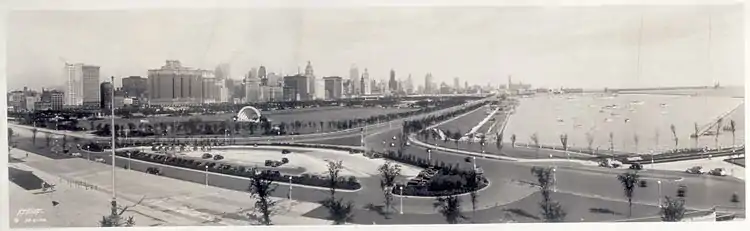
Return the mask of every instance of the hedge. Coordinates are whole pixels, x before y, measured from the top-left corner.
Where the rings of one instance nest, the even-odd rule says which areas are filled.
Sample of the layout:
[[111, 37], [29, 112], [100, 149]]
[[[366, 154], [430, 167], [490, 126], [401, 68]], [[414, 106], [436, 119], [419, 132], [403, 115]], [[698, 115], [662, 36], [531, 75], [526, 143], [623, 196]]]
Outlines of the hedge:
[[[130, 158], [154, 163], [158, 163], [176, 167], [187, 168], [196, 170], [205, 171], [207, 165], [210, 172], [249, 178], [257, 173], [254, 167], [241, 166], [219, 163], [215, 161], [187, 159], [179, 157], [170, 157], [163, 155], [146, 153], [136, 150], [134, 151], [117, 151], [116, 155], [122, 157], [128, 158], [128, 152], [130, 152]], [[322, 177], [314, 175], [304, 174], [301, 176], [292, 176], [292, 183], [304, 185], [323, 187], [329, 187], [329, 181]], [[361, 188], [361, 185], [354, 176], [347, 178], [341, 178], [336, 182], [335, 187], [339, 189], [355, 190]], [[289, 175], [281, 175], [278, 171], [266, 170], [271, 177], [271, 181], [285, 182], [289, 182]]]

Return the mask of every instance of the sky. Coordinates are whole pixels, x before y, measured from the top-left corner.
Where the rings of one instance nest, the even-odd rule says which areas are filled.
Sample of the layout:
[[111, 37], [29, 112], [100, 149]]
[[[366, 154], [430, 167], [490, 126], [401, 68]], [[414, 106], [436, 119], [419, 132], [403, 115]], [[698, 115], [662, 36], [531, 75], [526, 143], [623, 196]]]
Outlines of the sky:
[[251, 68], [263, 65], [271, 72], [293, 74], [311, 61], [317, 76], [340, 76], [348, 78], [351, 65], [359, 67], [361, 74], [366, 67], [372, 79], [387, 79], [392, 68], [398, 77], [405, 79], [410, 73], [415, 84], [422, 84], [428, 71], [436, 80], [452, 84], [454, 76], [473, 84], [505, 84], [508, 78], [541, 87], [567, 87], [602, 88], [712, 85], [715, 79], [723, 85], [744, 85], [744, 60], [743, 7], [739, 5], [716, 6], [480, 7], [297, 8], [229, 9], [152, 9], [65, 11], [11, 11], [8, 18], [7, 37], [8, 89], [52, 87], [64, 87], [63, 67], [65, 62], [100, 66], [102, 81], [110, 77], [147, 76], [147, 70], [160, 68], [168, 60], [180, 60], [183, 66], [212, 70], [221, 63], [230, 63], [232, 79], [241, 79]]

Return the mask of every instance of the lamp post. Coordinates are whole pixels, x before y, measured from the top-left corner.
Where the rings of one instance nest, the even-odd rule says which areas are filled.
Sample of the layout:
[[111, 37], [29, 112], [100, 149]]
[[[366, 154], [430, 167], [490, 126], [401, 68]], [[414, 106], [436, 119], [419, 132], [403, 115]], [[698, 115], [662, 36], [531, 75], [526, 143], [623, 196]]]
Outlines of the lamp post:
[[290, 176], [288, 177], [289, 181], [289, 196], [288, 194], [290, 201], [292, 198], [292, 191], [293, 187], [292, 182], [292, 176]]
[[208, 165], [203, 166], [205, 167], [205, 186], [208, 186]]
[[128, 152], [128, 170], [131, 170], [131, 154], [132, 153]]
[[472, 156], [473, 169], [476, 173], [477, 166], [476, 168], [476, 157], [474, 156]]
[[400, 210], [399, 208], [400, 214], [403, 214], [403, 196], [404, 198], [403, 190], [403, 186], [399, 186], [400, 192]]
[[431, 161], [431, 149], [428, 148], [427, 151], [428, 157], [428, 161], [432, 162]]
[[661, 185], [661, 181], [659, 181], [661, 180], [657, 181], [658, 189], [658, 203], [660, 208], [662, 206], [661, 197], [662, 199], [661, 193], [662, 195]]
[[553, 173], [553, 191], [556, 192], [557, 192], [556, 183], [556, 167], [553, 167], [552, 171]]

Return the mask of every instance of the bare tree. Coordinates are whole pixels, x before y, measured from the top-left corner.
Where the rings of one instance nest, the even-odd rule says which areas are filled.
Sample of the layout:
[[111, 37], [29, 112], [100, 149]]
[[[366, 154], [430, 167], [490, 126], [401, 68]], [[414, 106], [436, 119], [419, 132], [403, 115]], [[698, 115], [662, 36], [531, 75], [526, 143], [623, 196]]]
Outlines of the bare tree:
[[655, 131], [655, 135], [654, 137], [655, 141], [655, 145], [658, 150], [659, 143], [660, 133], [658, 128], [656, 128]]
[[699, 127], [696, 121], [694, 124], [694, 134], [690, 136], [694, 139], [695, 147], [697, 148], [699, 144], [698, 142], [699, 140], [700, 135], [699, 132]]
[[511, 140], [512, 147], [515, 147], [516, 137], [515, 133], [514, 135], [513, 133], [510, 138]]
[[636, 133], [635, 132], [633, 136], [635, 148], [635, 154], [638, 154], [639, 140], [639, 135]]
[[730, 120], [729, 127], [730, 131], [732, 134], [732, 143], [733, 151], [735, 146], [735, 142], [736, 136], [735, 138], [736, 132], [736, 124], [734, 120]]
[[629, 207], [629, 212], [628, 216], [629, 218], [632, 214], [632, 199], [634, 195], [634, 190], [636, 186], [639, 181], [640, 177], [635, 171], [631, 171], [633, 172], [626, 172], [621, 174], [617, 176], [618, 181], [620, 182], [623, 188], [625, 195], [628, 199]]
[[536, 155], [538, 159], [539, 157], [539, 150], [541, 147], [539, 143], [539, 138], [537, 133], [536, 132], [532, 134], [530, 138], [531, 140], [534, 144], [536, 148]]
[[672, 133], [674, 141], [675, 147], [676, 149], [679, 143], [679, 140], [676, 134], [676, 128], [674, 124], [671, 124], [670, 127], [670, 129]]
[[568, 153], [567, 154], [568, 145], [568, 135], [564, 133], [560, 135], [560, 140], [562, 147], [563, 145], [563, 151], [564, 149], [566, 156]]
[[35, 126], [32, 130], [32, 144], [35, 145], [36, 138], [38, 133], [38, 130]]
[[499, 153], [502, 150], [503, 146], [503, 132], [501, 132], [497, 134], [496, 139], [496, 148], [497, 146]]
[[444, 217], [449, 224], [458, 224], [461, 220], [466, 218], [461, 211], [461, 200], [458, 196], [454, 195], [438, 197], [434, 203], [433, 202], [433, 207], [439, 211]]
[[660, 210], [661, 217], [662, 221], [669, 222], [678, 222], [682, 220], [684, 216], [685, 212], [685, 200], [682, 198], [673, 198], [665, 195], [665, 199], [662, 203]]
[[340, 173], [343, 168], [343, 164], [341, 160], [337, 161], [329, 161], [327, 165], [328, 169], [327, 173], [328, 173], [329, 188], [331, 196], [331, 198], [335, 198], [336, 188], [336, 184], [339, 178]]
[[475, 213], [476, 209], [476, 205], [478, 202], [478, 198], [479, 196], [477, 192], [479, 190], [481, 182], [482, 179], [475, 169], [475, 171], [471, 171], [466, 174], [465, 178], [466, 182], [465, 186], [469, 191], [470, 201], [472, 205], [472, 217]]
[[[261, 214], [260, 222], [264, 225], [272, 225], [271, 217], [276, 213], [276, 209], [277, 201], [270, 199], [271, 195], [275, 190], [277, 185], [274, 184], [269, 171], [263, 171], [263, 172], [251, 174], [250, 181], [249, 190], [251, 197], [256, 199], [254, 209], [257, 212]], [[254, 216], [249, 214], [250, 218]]]
[[593, 154], [595, 154], [593, 150], [594, 135], [590, 132], [588, 132], [584, 135], [586, 135], [586, 138], [588, 146], [587, 146], [589, 151]]
[[51, 133], [44, 133], [45, 135], [46, 147], [49, 147], [50, 145], [51, 139], [52, 141]]
[[401, 168], [399, 164], [394, 164], [390, 161], [386, 161], [385, 163], [378, 168], [381, 177], [380, 186], [383, 191], [384, 195], [385, 205], [385, 210], [386, 214], [389, 214], [391, 205], [393, 198], [393, 186], [394, 188], [396, 178], [401, 175]]
[[614, 156], [614, 136], [613, 132], [610, 132], [609, 135], [610, 150], [612, 155]]
[[719, 138], [722, 125], [723, 119], [724, 118], [720, 118], [717, 120], [716, 127], [715, 138], [715, 142], [717, 150], [720, 149], [719, 142]]
[[132, 216], [125, 218], [122, 215], [127, 211], [132, 208], [133, 208], [142, 203], [146, 196], [143, 196], [138, 202], [132, 205], [119, 208], [115, 200], [111, 202], [111, 213], [107, 216], [103, 216], [99, 223], [101, 227], [131, 227], [135, 225], [134, 219]]

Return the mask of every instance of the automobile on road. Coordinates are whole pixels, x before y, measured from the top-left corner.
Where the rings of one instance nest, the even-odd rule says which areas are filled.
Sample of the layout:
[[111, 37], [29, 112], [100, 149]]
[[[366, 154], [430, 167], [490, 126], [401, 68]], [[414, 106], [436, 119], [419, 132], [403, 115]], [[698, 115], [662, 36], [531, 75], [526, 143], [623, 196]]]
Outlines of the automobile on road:
[[203, 159], [209, 159], [213, 157], [212, 155], [208, 153], [204, 153], [202, 156]]
[[716, 168], [709, 171], [710, 176], [711, 175], [718, 176], [727, 176], [727, 172], [722, 168]]
[[105, 162], [103, 158], [96, 158], [95, 161], [97, 162], [104, 163]]
[[77, 153], [72, 153], [71, 156], [76, 157], [81, 157], [82, 155], [81, 154], [76, 152]]
[[642, 170], [643, 168], [643, 166], [642, 165], [638, 163], [633, 163], [635, 164], [631, 164], [629, 167], [629, 169], [636, 170]]
[[686, 173], [695, 174], [704, 174], [705, 172], [701, 166], [694, 166], [685, 170]]

